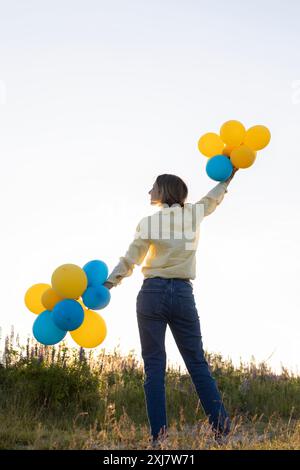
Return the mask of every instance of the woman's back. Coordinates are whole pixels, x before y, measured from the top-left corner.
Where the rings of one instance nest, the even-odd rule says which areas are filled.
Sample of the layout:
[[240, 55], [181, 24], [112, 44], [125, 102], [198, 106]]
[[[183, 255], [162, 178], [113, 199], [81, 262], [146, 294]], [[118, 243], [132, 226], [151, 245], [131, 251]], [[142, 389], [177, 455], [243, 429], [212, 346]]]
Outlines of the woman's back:
[[196, 274], [196, 260], [195, 255], [199, 240], [200, 230], [200, 224], [204, 214], [203, 208], [202, 204], [188, 204], [183, 207], [179, 206], [166, 207], [151, 216], [146, 217], [140, 222], [141, 236], [145, 235], [145, 239], [149, 239], [149, 248], [142, 268], [142, 272], [145, 278], [158, 276], [167, 278], [176, 277], [181, 278], [194, 279]]
[[115, 286], [119, 284], [123, 278], [131, 275], [135, 265], [140, 265], [144, 262], [142, 272], [145, 278], [155, 277], [196, 279], [196, 250], [198, 245], [200, 233], [200, 224], [203, 218], [213, 212], [223, 199], [227, 190], [228, 182], [220, 182], [202, 198], [194, 204], [189, 203], [181, 205], [177, 204], [164, 207], [152, 215], [144, 217], [137, 225], [134, 240], [130, 245], [125, 255], [119, 258], [120, 260], [107, 279], [107, 283]]

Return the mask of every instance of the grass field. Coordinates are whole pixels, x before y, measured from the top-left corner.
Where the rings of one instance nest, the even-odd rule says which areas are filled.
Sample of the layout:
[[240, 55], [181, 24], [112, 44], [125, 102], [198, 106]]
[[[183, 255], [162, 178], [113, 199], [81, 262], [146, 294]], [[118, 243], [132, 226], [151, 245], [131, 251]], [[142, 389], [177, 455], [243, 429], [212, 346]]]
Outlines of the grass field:
[[[124, 358], [117, 348], [109, 354], [104, 348], [97, 353], [67, 347], [62, 343], [56, 347], [44, 347], [31, 340], [22, 346], [13, 333], [6, 340], [0, 367], [0, 404], [1, 410], [0, 433], [0, 449], [149, 449], [149, 426], [146, 413], [143, 385], [144, 376], [142, 364], [133, 351]], [[206, 354], [207, 358], [233, 422], [233, 433], [229, 441], [221, 449], [300, 449], [300, 377], [292, 375], [285, 368], [277, 376], [264, 364], [240, 364], [237, 368], [229, 361], [224, 361], [220, 355]], [[190, 377], [179, 369], [169, 367], [166, 376], [166, 385], [169, 437], [162, 449], [216, 449], [221, 448], [214, 441]]]

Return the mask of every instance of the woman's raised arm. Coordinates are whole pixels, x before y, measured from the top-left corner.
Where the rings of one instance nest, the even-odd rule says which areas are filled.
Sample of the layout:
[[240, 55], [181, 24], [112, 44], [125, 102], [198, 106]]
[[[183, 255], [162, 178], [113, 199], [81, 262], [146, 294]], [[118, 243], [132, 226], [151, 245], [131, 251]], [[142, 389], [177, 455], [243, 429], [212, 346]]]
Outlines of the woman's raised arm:
[[230, 177], [225, 181], [219, 183], [202, 198], [195, 204], [204, 204], [204, 217], [211, 214], [222, 201], [224, 197], [225, 193], [228, 193], [227, 188], [234, 175], [238, 169], [234, 168], [232, 173]]

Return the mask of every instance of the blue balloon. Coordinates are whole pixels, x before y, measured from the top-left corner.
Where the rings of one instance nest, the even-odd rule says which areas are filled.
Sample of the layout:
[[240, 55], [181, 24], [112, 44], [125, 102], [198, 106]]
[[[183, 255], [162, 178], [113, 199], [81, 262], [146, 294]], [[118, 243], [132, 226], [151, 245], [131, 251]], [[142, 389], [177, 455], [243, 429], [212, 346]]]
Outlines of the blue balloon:
[[206, 165], [206, 171], [208, 176], [212, 179], [216, 181], [224, 181], [228, 179], [232, 173], [233, 169], [233, 165], [228, 157], [223, 155], [218, 155], [211, 157], [208, 161]]
[[83, 303], [90, 309], [101, 309], [107, 306], [110, 301], [111, 297], [110, 291], [104, 286], [101, 285], [96, 287], [92, 286], [88, 287], [85, 291], [82, 296]]
[[50, 310], [46, 310], [38, 315], [33, 325], [33, 334], [36, 340], [41, 343], [45, 345], [53, 345], [58, 343], [65, 337], [67, 332], [61, 329], [56, 326], [53, 320], [53, 314]]
[[64, 299], [56, 304], [52, 311], [53, 315], [53, 320], [56, 326], [61, 329], [69, 331], [72, 331], [78, 328], [82, 323], [84, 319], [84, 311], [82, 307], [76, 300], [70, 299]]
[[84, 265], [83, 269], [85, 272], [88, 279], [88, 286], [97, 286], [103, 284], [106, 280], [108, 276], [108, 268], [106, 264], [102, 261], [98, 260], [93, 260]]

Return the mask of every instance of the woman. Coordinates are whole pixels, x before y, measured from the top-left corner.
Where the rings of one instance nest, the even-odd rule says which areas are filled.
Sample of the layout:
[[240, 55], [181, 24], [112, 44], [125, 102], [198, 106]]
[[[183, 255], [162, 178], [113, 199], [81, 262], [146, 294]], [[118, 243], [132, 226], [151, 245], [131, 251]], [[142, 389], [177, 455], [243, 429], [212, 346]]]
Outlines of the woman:
[[150, 192], [151, 204], [161, 208], [158, 212], [141, 220], [136, 229], [135, 239], [130, 245], [127, 252], [110, 274], [105, 285], [109, 288], [119, 285], [124, 277], [132, 275], [134, 264], [139, 265], [145, 260], [142, 269], [144, 280], [136, 300], [136, 310], [145, 374], [144, 388], [147, 412], [152, 436], [152, 443], [155, 445], [167, 436], [167, 424], [165, 394], [165, 375], [166, 363], [165, 340], [166, 327], [168, 324], [189, 372], [202, 405], [217, 439], [228, 434], [230, 430], [230, 420], [222, 402], [220, 394], [204, 356], [199, 318], [194, 298], [192, 279], [195, 279], [195, 256], [199, 238], [200, 223], [202, 218], [212, 213], [224, 198], [227, 188], [237, 169], [234, 169], [230, 178], [224, 182], [220, 182], [204, 197], [194, 204], [184, 204], [189, 191], [183, 180], [176, 175], [166, 174], [158, 176]]

